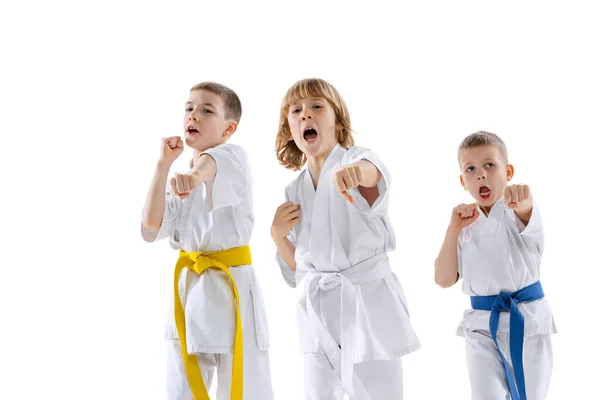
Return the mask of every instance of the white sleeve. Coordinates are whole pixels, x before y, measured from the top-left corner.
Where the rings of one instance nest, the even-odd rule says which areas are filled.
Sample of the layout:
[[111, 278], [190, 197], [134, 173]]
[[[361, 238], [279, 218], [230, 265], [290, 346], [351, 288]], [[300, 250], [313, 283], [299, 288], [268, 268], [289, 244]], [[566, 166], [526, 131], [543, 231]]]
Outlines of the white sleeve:
[[179, 201], [173, 196], [168, 188], [165, 195], [165, 208], [160, 228], [157, 230], [152, 230], [148, 229], [142, 225], [141, 228], [142, 239], [147, 242], [152, 242], [170, 237], [176, 221], [179, 208]]
[[224, 207], [239, 205], [247, 194], [250, 168], [247, 156], [244, 150], [240, 146], [224, 144], [207, 150], [203, 153], [209, 155], [216, 161], [216, 175], [212, 185], [212, 195], [205, 200], [205, 211], [208, 212]]
[[364, 160], [371, 162], [381, 173], [382, 177], [377, 186], [379, 191], [379, 196], [371, 207], [357, 188], [350, 190], [350, 194], [355, 200], [353, 204], [359, 212], [373, 214], [384, 214], [388, 211], [389, 193], [391, 182], [391, 176], [388, 170], [384, 164], [376, 154], [370, 150], [362, 147], [354, 146], [349, 149], [345, 155], [341, 165], [349, 165]]
[[[291, 287], [296, 288], [296, 271], [291, 268], [278, 252], [276, 254], [276, 259], [279, 265], [281, 272], [286, 283]], [[292, 245], [296, 246], [295, 229], [293, 227], [286, 237], [290, 241]], [[285, 202], [289, 201], [288, 191], [286, 188], [285, 195]]]
[[534, 246], [535, 246], [540, 254], [543, 252], [544, 246], [544, 237], [542, 220], [540, 215], [540, 211], [535, 202], [533, 202], [532, 214], [527, 226], [520, 220], [515, 213], [515, 220], [519, 233], [524, 237]]

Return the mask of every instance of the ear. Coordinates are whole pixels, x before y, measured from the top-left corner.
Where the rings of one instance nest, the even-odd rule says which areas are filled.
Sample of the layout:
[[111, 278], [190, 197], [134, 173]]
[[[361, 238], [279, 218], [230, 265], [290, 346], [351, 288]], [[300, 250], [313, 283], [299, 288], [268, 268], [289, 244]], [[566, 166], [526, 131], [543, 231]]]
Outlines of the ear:
[[237, 123], [236, 121], [230, 120], [226, 129], [223, 133], [223, 137], [229, 137], [233, 135], [237, 129], [238, 124]]
[[460, 176], [460, 180], [461, 184], [466, 192], [466, 190], [467, 190], [465, 182], [462, 173]]
[[507, 181], [511, 181], [514, 175], [514, 167], [512, 164], [508, 164], [507, 167]]

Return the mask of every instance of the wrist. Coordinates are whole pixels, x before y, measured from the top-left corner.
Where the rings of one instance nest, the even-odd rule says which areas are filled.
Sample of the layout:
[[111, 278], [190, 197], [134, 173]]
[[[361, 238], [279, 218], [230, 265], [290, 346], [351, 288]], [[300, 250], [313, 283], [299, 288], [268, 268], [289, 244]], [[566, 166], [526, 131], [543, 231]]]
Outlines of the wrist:
[[275, 230], [272, 227], [271, 231], [271, 235], [272, 239], [275, 243], [277, 245], [282, 244], [286, 237], [285, 235], [283, 236]]
[[156, 164], [156, 169], [161, 171], [165, 171], [168, 173], [173, 163], [173, 160], [164, 159], [160, 158]]
[[516, 209], [515, 212], [516, 213], [518, 218], [521, 219], [524, 223], [528, 223], [531, 218], [533, 211], [533, 205], [530, 205], [530, 206], [523, 209], [522, 210]]
[[463, 228], [457, 227], [452, 224], [448, 226], [447, 230], [446, 235], [452, 238], [454, 238], [458, 239], [459, 236], [462, 229]]

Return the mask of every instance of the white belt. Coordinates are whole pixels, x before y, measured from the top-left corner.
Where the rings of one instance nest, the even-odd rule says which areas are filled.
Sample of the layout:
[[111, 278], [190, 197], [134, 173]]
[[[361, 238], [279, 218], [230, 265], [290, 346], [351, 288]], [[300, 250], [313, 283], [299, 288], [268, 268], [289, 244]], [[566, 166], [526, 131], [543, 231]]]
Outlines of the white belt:
[[[326, 356], [340, 377], [344, 389], [349, 395], [354, 395], [353, 384], [356, 342], [357, 296], [356, 285], [380, 280], [391, 276], [392, 273], [386, 253], [382, 253], [342, 271], [334, 272], [325, 272], [319, 271], [312, 266], [307, 267], [307, 276], [308, 294], [306, 298], [306, 306], [309, 322]], [[331, 290], [336, 288], [341, 285], [341, 296], [340, 347], [337, 343], [315, 310], [314, 304], [319, 292]], [[365, 391], [361, 384], [359, 391]]]

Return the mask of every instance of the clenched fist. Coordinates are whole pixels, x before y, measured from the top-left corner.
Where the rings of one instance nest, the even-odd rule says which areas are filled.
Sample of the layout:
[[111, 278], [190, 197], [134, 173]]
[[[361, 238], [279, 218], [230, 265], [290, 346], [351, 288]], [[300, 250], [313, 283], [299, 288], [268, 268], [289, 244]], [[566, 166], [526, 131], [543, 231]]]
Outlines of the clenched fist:
[[195, 189], [200, 185], [201, 181], [195, 174], [191, 173], [187, 173], [181, 174], [179, 173], [170, 179], [170, 183], [171, 191], [174, 195], [182, 200], [189, 197], [191, 191]]
[[453, 209], [452, 214], [450, 225], [454, 228], [458, 230], [462, 230], [462, 229], [476, 221], [480, 214], [476, 204], [461, 204]]
[[184, 147], [181, 137], [177, 136], [162, 138], [161, 155], [160, 160], [162, 161], [173, 162], [182, 154]]
[[362, 179], [362, 172], [359, 165], [348, 165], [348, 166], [344, 166], [338, 169], [334, 172], [333, 183], [336, 189], [344, 199], [352, 203], [354, 202], [353, 197], [346, 192], [359, 186]]
[[530, 210], [533, 206], [531, 192], [529, 186], [520, 184], [514, 184], [506, 187], [504, 191], [504, 199], [507, 206], [517, 212], [526, 212]]
[[275, 240], [284, 238], [290, 231], [300, 220], [300, 205], [297, 205], [291, 202], [287, 202], [279, 206], [275, 214], [271, 229], [271, 235], [274, 241]]

